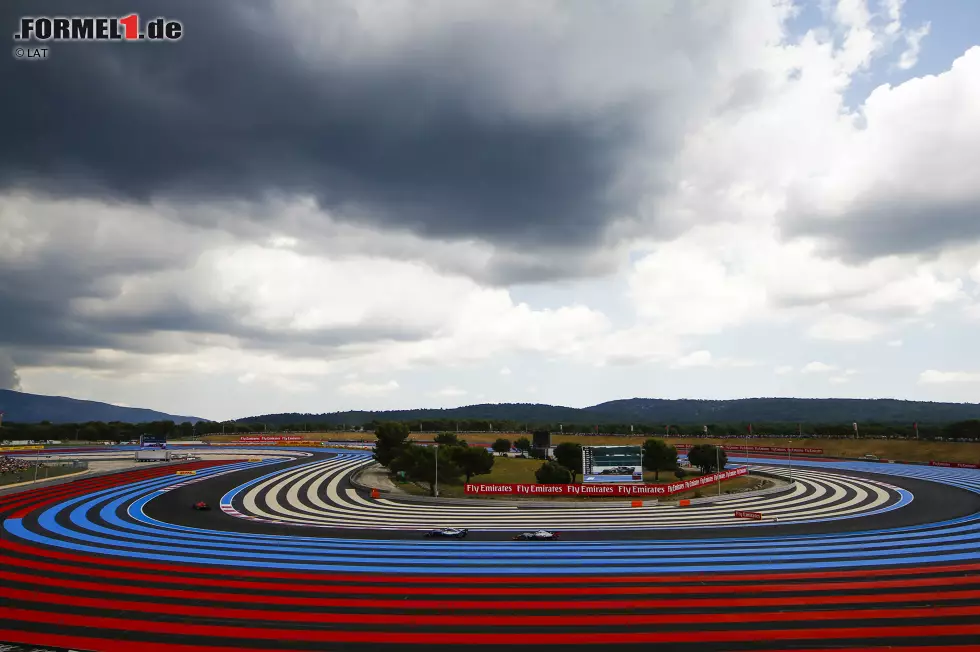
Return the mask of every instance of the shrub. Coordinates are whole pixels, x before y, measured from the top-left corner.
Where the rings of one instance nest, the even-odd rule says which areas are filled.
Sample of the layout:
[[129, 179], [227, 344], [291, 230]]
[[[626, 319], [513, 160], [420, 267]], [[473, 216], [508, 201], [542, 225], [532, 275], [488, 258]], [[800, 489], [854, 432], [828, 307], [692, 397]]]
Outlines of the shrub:
[[556, 462], [547, 461], [536, 471], [535, 476], [539, 484], [568, 484], [572, 483], [574, 479], [572, 471]]

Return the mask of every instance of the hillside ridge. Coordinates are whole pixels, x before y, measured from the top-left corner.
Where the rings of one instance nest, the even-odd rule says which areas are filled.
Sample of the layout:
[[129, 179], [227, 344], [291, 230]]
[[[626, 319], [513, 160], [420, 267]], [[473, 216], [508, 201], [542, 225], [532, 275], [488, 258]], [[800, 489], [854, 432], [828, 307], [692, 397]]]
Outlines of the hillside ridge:
[[355, 426], [377, 421], [443, 420], [447, 419], [494, 420], [545, 424], [570, 423], [586, 424], [631, 423], [698, 424], [746, 422], [819, 423], [871, 422], [888, 423], [945, 423], [980, 418], [980, 404], [915, 401], [892, 399], [785, 398], [764, 397], [729, 400], [631, 398], [614, 400], [583, 408], [576, 408], [535, 403], [478, 404], [449, 408], [373, 411], [348, 411], [328, 413], [286, 413], [249, 416], [236, 421], [275, 424], [296, 423], [306, 421], [329, 424]]
[[0, 389], [0, 412], [4, 413], [3, 418], [5, 422], [24, 423], [37, 423], [47, 421], [53, 424], [97, 422], [114, 422], [139, 423], [169, 420], [180, 423], [185, 421], [195, 423], [206, 420], [198, 417], [174, 415], [151, 409], [118, 406], [102, 402], [58, 396], [52, 396]]

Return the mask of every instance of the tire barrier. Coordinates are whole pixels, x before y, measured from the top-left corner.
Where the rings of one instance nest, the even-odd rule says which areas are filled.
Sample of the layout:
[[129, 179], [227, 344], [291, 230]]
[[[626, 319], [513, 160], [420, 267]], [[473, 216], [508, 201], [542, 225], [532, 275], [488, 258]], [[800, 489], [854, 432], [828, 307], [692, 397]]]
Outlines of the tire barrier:
[[[302, 516], [330, 518], [337, 505], [322, 497], [328, 511], [305, 500], [319, 476], [325, 498], [333, 481], [346, 509], [361, 510], [342, 479], [365, 460], [362, 454], [338, 451], [333, 456], [256, 462], [203, 460], [178, 466], [145, 468], [0, 497], [4, 536], [0, 546], [0, 641], [99, 651], [361, 650], [396, 647], [410, 651], [475, 645], [586, 649], [609, 644], [661, 645], [672, 650], [971, 650], [980, 638], [980, 516], [975, 509], [980, 476], [976, 470], [828, 462], [793, 466], [795, 504], [781, 503], [794, 524], [720, 523], [721, 528], [699, 519], [683, 526], [634, 532], [608, 527], [557, 542], [512, 542], [496, 527], [514, 520], [521, 528], [530, 522], [507, 512], [477, 540], [428, 541], [412, 531], [363, 525], [346, 528], [260, 522], [251, 513], [193, 512], [187, 503], [192, 497], [244, 507], [249, 494], [257, 507], [279, 506]], [[965, 515], [898, 527], [861, 528], [908, 512], [927, 494], [939, 514], [943, 504], [962, 503]], [[398, 529], [405, 525], [397, 500], [360, 518], [378, 519], [387, 511]], [[436, 505], [425, 518], [442, 519], [446, 512]], [[880, 505], [869, 506], [879, 490], [888, 496]], [[647, 508], [619, 510], [640, 519]], [[718, 507], [734, 520], [733, 501]], [[821, 530], [808, 534], [785, 534], [804, 527]], [[196, 471], [194, 476], [176, 476], [175, 470]], [[692, 505], [690, 514], [713, 509]]]

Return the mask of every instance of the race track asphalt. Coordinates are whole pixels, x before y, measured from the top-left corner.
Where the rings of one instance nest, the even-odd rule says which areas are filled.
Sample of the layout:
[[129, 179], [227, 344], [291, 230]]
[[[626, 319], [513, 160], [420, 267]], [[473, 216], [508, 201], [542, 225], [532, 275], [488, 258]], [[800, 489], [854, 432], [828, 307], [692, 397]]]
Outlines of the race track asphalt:
[[[819, 477], [872, 481], [896, 487], [870, 515], [837, 520], [647, 531], [605, 530], [567, 532], [559, 542], [514, 543], [507, 531], [474, 532], [464, 541], [427, 541], [418, 531], [274, 524], [255, 520], [244, 501], [243, 485], [334, 459], [321, 452], [289, 462], [206, 461], [129, 471], [1, 496], [2, 536], [0, 543], [0, 641], [78, 650], [137, 651], [443, 649], [552, 648], [592, 649], [613, 644], [670, 650], [980, 650], [980, 472], [904, 465], [808, 461], [793, 469]], [[259, 506], [299, 504], [300, 497], [274, 496], [255, 490]], [[833, 510], [871, 498], [842, 493]], [[215, 509], [198, 513], [189, 506], [206, 499]], [[241, 517], [219, 510], [224, 498]], [[337, 461], [356, 460], [357, 454], [337, 452]], [[800, 515], [812, 495], [800, 492]], [[195, 470], [195, 476], [176, 476], [175, 470]]]
[[[886, 480], [911, 492], [916, 498], [903, 509], [831, 523], [785, 523], [770, 525], [764, 533], [755, 526], [717, 530], [663, 530], [656, 533], [657, 540], [769, 536], [774, 529], [781, 535], [827, 534], [833, 532], [856, 532], [919, 525], [965, 517], [980, 511], [980, 494], [956, 487], [913, 478], [890, 478]], [[246, 521], [227, 515], [216, 509], [209, 512], [197, 512], [187, 507], [202, 499], [217, 507], [219, 498], [238, 486], [268, 473], [268, 468], [251, 468], [216, 479], [202, 487], [192, 485], [175, 490], [147, 504], [144, 511], [149, 516], [160, 521], [195, 528], [229, 530], [268, 535], [353, 538], [364, 538], [365, 530], [319, 528]], [[649, 531], [613, 531], [563, 532], [564, 540], [650, 539]], [[369, 532], [380, 538], [417, 540], [421, 534], [417, 531], [386, 530]], [[469, 539], [493, 541], [511, 540], [511, 532], [471, 532]], [[839, 475], [873, 480], [882, 478], [879, 474], [850, 470], [836, 470]], [[308, 464], [308, 460], [301, 459], [281, 464], [275, 468], [284, 470]], [[355, 488], [346, 478], [340, 489]], [[700, 506], [694, 505], [687, 509], [697, 510]], [[364, 497], [368, 498], [368, 492], [361, 491]]]

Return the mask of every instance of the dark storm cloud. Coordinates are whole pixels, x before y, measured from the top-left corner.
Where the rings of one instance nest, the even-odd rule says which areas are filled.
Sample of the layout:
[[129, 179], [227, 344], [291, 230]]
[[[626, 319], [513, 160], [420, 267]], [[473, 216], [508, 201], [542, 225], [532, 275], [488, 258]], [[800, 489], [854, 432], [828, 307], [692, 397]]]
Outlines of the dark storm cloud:
[[21, 385], [20, 378], [15, 364], [10, 355], [2, 350], [0, 350], [0, 389], [21, 390]]
[[845, 214], [832, 216], [816, 215], [804, 210], [790, 211], [783, 223], [783, 237], [818, 236], [826, 242], [824, 253], [849, 263], [860, 263], [883, 256], [921, 253], [927, 254], [936, 253], [946, 246], [975, 241], [980, 235], [980, 199], [953, 201], [938, 199], [902, 198], [900, 193], [892, 192], [890, 197], [883, 193], [879, 196], [867, 198], [850, 206]]
[[114, 336], [141, 335], [153, 331], [163, 331], [196, 334], [219, 333], [237, 338], [249, 348], [273, 350], [286, 353], [290, 348], [303, 348], [306, 352], [354, 344], [382, 341], [415, 341], [430, 336], [430, 331], [394, 324], [381, 324], [352, 327], [342, 326], [283, 331], [249, 326], [246, 322], [248, 315], [246, 309], [230, 310], [225, 305], [211, 309], [190, 306], [176, 298], [157, 310], [143, 310], [137, 315], [123, 315], [111, 314], [87, 319], [88, 327], [95, 329], [104, 328]]
[[118, 282], [102, 277], [95, 281], [79, 275], [77, 270], [47, 266], [43, 269], [17, 270], [0, 264], [0, 271], [5, 283], [0, 285], [0, 314], [4, 315], [0, 328], [0, 381], [14, 377], [3, 373], [3, 347], [12, 347], [21, 352], [26, 362], [31, 353], [49, 349], [79, 351], [103, 348], [123, 348], [136, 352], [155, 352], [155, 341], [138, 337], [153, 332], [170, 332], [188, 334], [221, 334], [236, 338], [247, 348], [274, 350], [289, 356], [294, 351], [313, 352], [345, 345], [382, 341], [415, 341], [427, 336], [428, 332], [409, 326], [381, 323], [357, 328], [345, 326], [286, 331], [248, 326], [249, 313], [243, 308], [235, 309], [223, 304], [210, 308], [191, 305], [180, 296], [153, 297], [159, 308], [140, 307], [139, 313], [97, 312], [86, 314], [76, 309], [72, 302], [80, 298], [111, 299], [118, 297], [120, 290]]
[[[458, 70], [451, 50], [442, 58], [404, 56], [381, 65], [317, 63], [302, 57], [296, 41], [278, 28], [268, 1], [171, 1], [163, 2], [85, 2], [84, 15], [163, 15], [182, 20], [186, 36], [178, 43], [75, 44], [52, 41], [50, 60], [32, 63], [1, 57], [0, 74], [13, 96], [0, 110], [4, 146], [0, 151], [0, 186], [27, 186], [62, 195], [114, 196], [143, 202], [156, 197], [191, 199], [260, 199], [271, 194], [310, 194], [348, 220], [407, 228], [426, 237], [479, 238], [507, 246], [522, 244], [593, 245], [610, 215], [629, 210], [612, 190], [627, 151], [636, 137], [635, 107], [625, 105], [587, 118], [580, 114], [527, 118], [493, 105], [494, 92]], [[13, 33], [20, 15], [80, 14], [78, 2], [9, 2], [0, 4], [1, 28]], [[340, 31], [346, 18], [333, 3], [323, 2], [321, 13], [335, 12]]]

